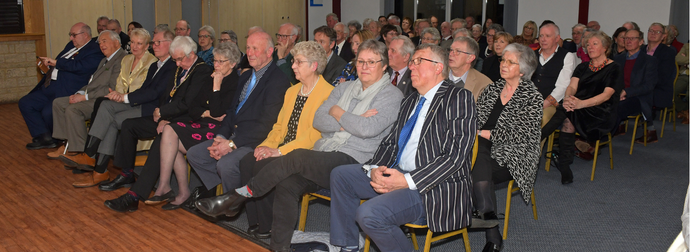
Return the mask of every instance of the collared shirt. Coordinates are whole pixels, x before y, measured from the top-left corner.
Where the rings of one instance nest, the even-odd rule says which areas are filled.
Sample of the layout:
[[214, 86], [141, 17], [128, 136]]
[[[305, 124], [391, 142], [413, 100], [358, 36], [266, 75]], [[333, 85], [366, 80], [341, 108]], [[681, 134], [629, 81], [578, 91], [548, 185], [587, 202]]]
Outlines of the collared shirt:
[[[574, 70], [577, 65], [577, 56], [573, 53], [568, 52], [564, 58], [563, 67], [560, 72], [557, 78], [554, 88], [550, 94], [555, 100], [560, 102], [564, 97], [566, 89], [569, 86], [571, 77]], [[548, 58], [544, 58], [542, 53], [540, 48], [539, 50], [539, 62], [542, 66], [548, 63], [549, 60], [553, 58], [560, 48], [558, 45], [555, 50]]]
[[462, 75], [463, 76], [458, 77], [453, 74], [453, 71], [450, 71], [449, 79], [455, 83], [458, 83], [460, 79], [461, 81], [462, 79], [463, 83], [467, 83], [466, 82], [468, 76], [469, 70]]
[[[157, 68], [156, 71], [152, 77], [152, 78], [155, 77], [158, 72], [162, 67], [171, 57], [172, 56], [168, 56], [165, 60], [158, 60], [156, 64], [157, 64]], [[128, 104], [130, 103], [128, 98], [128, 94], [125, 94], [123, 100], [124, 103]]]
[[[71, 57], [80, 50], [92, 41], [90, 39], [89, 41], [80, 47], [78, 48], [75, 47], [73, 48], [62, 56], [62, 58], [66, 58], [66, 59]], [[55, 67], [52, 72], [51, 76], [51, 80], [57, 80], [59, 70]]]
[[638, 55], [639, 57], [640, 51], [639, 49], [637, 52], [632, 55], [626, 53], [626, 60], [628, 60], [637, 59]]
[[337, 44], [336, 45], [338, 49], [338, 55], [341, 55], [341, 53], [343, 50], [344, 43], [348, 40], [346, 39], [344, 39], [341, 43]]
[[647, 54], [651, 56], [653, 56], [655, 51], [661, 44], [661, 43], [659, 44], [655, 47], [654, 48], [650, 48], [648, 44], [647, 46]]
[[[110, 61], [117, 53], [117, 52], [121, 50], [121, 47], [120, 47], [106, 59], [106, 61], [102, 67]], [[88, 85], [86, 90], [85, 88], [85, 91], [78, 91], [77, 94], [81, 94], [85, 96], [85, 98], [87, 101], [89, 100], [88, 95]], [[92, 75], [89, 81], [89, 85], [93, 79], [93, 75]]]
[[406, 66], [402, 69], [397, 71], [393, 70], [393, 72], [391, 76], [391, 78], [395, 78], [395, 72], [398, 72], [399, 74], [396, 80], [396, 83], [400, 83], [400, 81], [401, 79], [408, 69], [408, 67]]
[[[401, 160], [399, 162], [399, 169], [408, 172], [403, 174], [411, 190], [417, 190], [416, 185], [409, 173], [417, 168], [415, 164], [417, 149], [421, 135], [422, 129], [429, 109], [438, 90], [443, 82], [442, 81], [428, 91], [427, 93], [423, 95], [426, 100], [422, 107], [418, 116], [414, 127], [406, 144], [401, 156]], [[414, 110], [410, 115], [410, 117], [414, 114]]]
[[[248, 90], [245, 92], [247, 92], [246, 96], [249, 97], [251, 93], [255, 88], [260, 81], [260, 80], [267, 70], [271, 64], [272, 62], [272, 60], [262, 68], [257, 71], [256, 70], [252, 68], [252, 74], [255, 74], [256, 78], [256, 83], [252, 89], [253, 90]], [[248, 86], [251, 81], [252, 78], [250, 77], [245, 85]], [[240, 100], [244, 98], [242, 97], [240, 97]]]

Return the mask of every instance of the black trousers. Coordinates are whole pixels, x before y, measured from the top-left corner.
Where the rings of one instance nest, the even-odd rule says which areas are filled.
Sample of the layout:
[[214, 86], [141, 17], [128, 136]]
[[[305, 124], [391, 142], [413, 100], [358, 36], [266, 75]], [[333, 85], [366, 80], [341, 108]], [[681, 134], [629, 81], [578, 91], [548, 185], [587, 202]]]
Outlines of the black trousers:
[[474, 167], [471, 174], [473, 182], [486, 181], [491, 181], [495, 184], [501, 183], [513, 179], [506, 167], [501, 167], [491, 156], [491, 147], [492, 143], [488, 140], [487, 140], [479, 136], [478, 151]]
[[160, 143], [161, 135], [156, 136], [152, 145], [148, 153], [148, 157], [146, 161], [142, 171], [138, 178], [130, 190], [138, 195], [142, 200], [146, 200], [149, 196], [154, 187], [158, 181], [160, 174]]
[[[273, 219], [273, 214], [274, 192], [273, 190], [260, 197], [250, 198], [245, 204], [249, 226], [259, 224], [259, 233], [265, 233], [271, 230]], [[272, 157], [257, 161], [254, 156], [254, 152], [250, 152], [241, 159], [239, 169], [240, 167], [240, 173], [241, 185], [246, 185], [249, 180], [261, 171], [266, 165], [275, 160], [281, 157]]]
[[[152, 120], [152, 116], [147, 116], [145, 117], [133, 118], [123, 121], [114, 157], [114, 165], [123, 169], [133, 170], [136, 156], [136, 147], [139, 139], [152, 138], [158, 136], [156, 129], [158, 124]], [[152, 159], [150, 155], [147, 161]], [[160, 144], [154, 144], [154, 146], [158, 146]]]

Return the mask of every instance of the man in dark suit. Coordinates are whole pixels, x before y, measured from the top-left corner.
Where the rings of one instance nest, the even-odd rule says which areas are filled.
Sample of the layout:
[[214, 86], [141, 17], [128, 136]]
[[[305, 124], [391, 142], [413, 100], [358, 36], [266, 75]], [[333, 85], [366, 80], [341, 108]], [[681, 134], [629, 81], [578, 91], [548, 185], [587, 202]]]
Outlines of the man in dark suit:
[[415, 34], [417, 34], [417, 36], [411, 38], [411, 40], [415, 46], [417, 46], [421, 44], [421, 34], [423, 30], [431, 26], [430, 22], [426, 19], [418, 19], [417, 21], [418, 23], [417, 27], [415, 30]]
[[118, 144], [115, 154], [114, 165], [129, 173], [132, 177], [136, 154], [136, 146], [139, 139], [151, 138], [155, 137], [154, 142], [151, 147], [145, 166], [138, 180], [127, 193], [115, 199], [105, 201], [105, 205], [110, 209], [121, 212], [133, 211], [137, 210], [139, 199], [147, 199], [160, 171], [160, 134], [164, 126], [173, 121], [191, 120], [188, 114], [188, 109], [193, 106], [192, 102], [199, 92], [200, 87], [205, 83], [213, 82], [211, 76], [213, 68], [205, 64], [203, 60], [196, 55], [196, 44], [189, 36], [178, 36], [173, 41], [170, 46], [172, 60], [176, 62], [178, 67], [172, 80], [175, 84], [167, 86], [159, 101], [159, 106], [154, 111], [152, 116], [128, 119], [123, 122]]
[[411, 73], [408, 68], [408, 64], [414, 52], [415, 46], [407, 36], [397, 36], [392, 38], [389, 47], [388, 45], [389, 66], [387, 71], [390, 76], [391, 84], [399, 88], [405, 97], [406, 96], [417, 91], [412, 86], [412, 82], [410, 77]]
[[53, 117], [52, 112], [52, 105], [55, 98], [71, 95], [88, 83], [90, 77], [98, 67], [98, 63], [104, 58], [97, 42], [91, 40], [91, 27], [81, 22], [73, 25], [69, 32], [71, 42], [66, 45], [62, 52], [57, 55], [56, 59], [41, 57], [42, 63], [51, 68], [31, 92], [20, 99], [18, 105], [32, 137], [32, 142], [26, 145], [27, 149], [55, 148], [56, 144], [52, 138]]
[[[675, 57], [677, 52], [675, 48], [666, 45], [662, 43], [664, 37], [665, 29], [664, 25], [657, 23], [653, 23], [649, 28], [647, 38], [649, 43], [640, 49], [642, 52], [652, 56], [657, 60], [658, 81], [653, 91], [653, 102], [652, 106], [655, 110], [672, 107], [673, 105], [673, 83], [676, 76]], [[647, 143], [653, 143], [658, 141], [656, 131], [653, 125], [655, 115], [653, 114], [651, 118], [647, 117]], [[635, 140], [639, 143], [644, 143], [644, 136]]]
[[[393, 125], [390, 133], [381, 143], [373, 158], [364, 165], [347, 165], [336, 168], [331, 174], [331, 244], [342, 247], [344, 251], [358, 251], [358, 224], [381, 251], [413, 251], [412, 245], [399, 227], [406, 223], [427, 224], [432, 232], [445, 232], [460, 229], [470, 225], [471, 208], [471, 184], [470, 173], [472, 144], [476, 134], [476, 112], [471, 91], [455, 87], [452, 82], [445, 80], [448, 75], [448, 53], [438, 46], [425, 44], [418, 47], [411, 61], [412, 82], [419, 94], [408, 95], [403, 101], [397, 121]], [[369, 199], [360, 205], [360, 199]]]
[[150, 118], [155, 110], [159, 105], [159, 100], [167, 86], [174, 86], [173, 78], [176, 66], [169, 53], [169, 48], [174, 36], [171, 30], [167, 29], [154, 35], [152, 42], [154, 55], [158, 58], [158, 62], [152, 63], [148, 70], [146, 79], [140, 88], [130, 93], [121, 94], [116, 91], [110, 92], [101, 103], [96, 114], [92, 118], [92, 122], [83, 152], [90, 157], [97, 156], [91, 177], [74, 184], [80, 186], [96, 185], [96, 182], [101, 182], [99, 189], [106, 191], [111, 191], [135, 182], [135, 178], [130, 170], [123, 170], [113, 181], [105, 183], [108, 177], [104, 176], [110, 159], [115, 153], [115, 148], [120, 130], [124, 120], [131, 118], [146, 117]]
[[92, 163], [92, 159], [83, 154], [85, 140], [87, 135], [87, 129], [84, 121], [90, 119], [97, 99], [106, 95], [110, 89], [114, 89], [120, 74], [121, 62], [124, 57], [127, 53], [121, 47], [117, 33], [108, 30], [101, 33], [98, 41], [101, 51], [107, 57], [102, 59], [88, 84], [71, 96], [56, 98], [53, 102], [53, 110], [54, 126], [53, 137], [56, 139], [69, 140], [68, 154], [59, 156], [61, 160], [71, 167], [78, 166], [71, 160], [88, 160]]
[[620, 94], [620, 102], [617, 109], [618, 119], [621, 124], [617, 133], [624, 133], [625, 128], [623, 122], [628, 116], [642, 113], [645, 118], [652, 118], [653, 91], [658, 82], [657, 61], [653, 56], [648, 55], [641, 50], [644, 36], [643, 32], [636, 30], [629, 30], [624, 33], [626, 53], [618, 55], [614, 57], [614, 61], [621, 67], [621, 72], [624, 76], [624, 88]]
[[347, 62], [334, 53], [333, 48], [334, 48], [337, 37], [335, 30], [326, 26], [322, 26], [314, 30], [314, 40], [322, 46], [326, 52], [326, 55], [328, 55], [328, 62], [326, 66], [322, 75], [325, 80], [329, 83], [333, 84], [338, 76], [340, 75], [347, 64]]
[[130, 42], [130, 38], [127, 34], [123, 32], [119, 21], [116, 19], [110, 19], [107, 24], [107, 30], [110, 30], [114, 32], [119, 35], [121, 44], [121, 47], [129, 53], [130, 53], [130, 49], [129, 46]]
[[347, 62], [351, 62], [355, 55], [352, 51], [351, 44], [348, 40], [349, 36], [349, 30], [347, 26], [343, 23], [337, 23], [334, 28], [335, 32], [336, 30], [337, 38], [335, 44], [335, 48], [334, 50], [337, 55]]

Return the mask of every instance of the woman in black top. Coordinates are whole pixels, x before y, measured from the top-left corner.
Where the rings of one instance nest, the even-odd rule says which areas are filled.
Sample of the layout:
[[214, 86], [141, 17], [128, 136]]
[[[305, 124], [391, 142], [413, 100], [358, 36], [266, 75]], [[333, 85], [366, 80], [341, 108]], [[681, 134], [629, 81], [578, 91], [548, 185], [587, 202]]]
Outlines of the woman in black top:
[[507, 45], [513, 42], [513, 37], [509, 33], [505, 32], [497, 32], [493, 38], [493, 49], [495, 53], [485, 59], [482, 68], [481, 72], [495, 82], [501, 78], [500, 69], [500, 63], [502, 59], [503, 51]]

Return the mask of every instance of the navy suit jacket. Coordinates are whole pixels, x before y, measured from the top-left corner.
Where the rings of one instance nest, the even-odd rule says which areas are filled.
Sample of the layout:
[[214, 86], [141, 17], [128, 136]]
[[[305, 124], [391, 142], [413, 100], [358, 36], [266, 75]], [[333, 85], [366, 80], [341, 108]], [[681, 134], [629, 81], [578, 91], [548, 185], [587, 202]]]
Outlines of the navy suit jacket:
[[[653, 57], [648, 55], [643, 51], [641, 49], [633, 67], [630, 79], [630, 87], [622, 89], [626, 92], [626, 98], [634, 97], [638, 97], [642, 111], [646, 118], [652, 118], [651, 110], [653, 105], [653, 91], [658, 82], [657, 66], [658, 66], [657, 60]], [[614, 57], [614, 61], [619, 65], [621, 73], [625, 74], [625, 65], [627, 52]]]
[[[673, 104], [672, 100], [673, 96], [673, 83], [676, 76], [675, 57], [677, 53], [675, 48], [660, 44], [654, 52], [653, 57], [657, 59], [658, 81], [653, 93], [653, 106], [657, 108], [662, 108], [671, 107]], [[642, 53], [647, 53], [647, 46], [644, 46], [640, 49]]]
[[44, 87], [44, 81], [52, 76], [45, 74], [41, 80], [31, 92], [39, 91], [40, 90], [50, 97], [60, 97], [72, 95], [84, 86], [88, 84], [89, 80], [98, 67], [101, 60], [105, 57], [101, 51], [97, 42], [90, 40], [77, 54], [67, 59], [61, 57], [75, 46], [70, 41], [56, 58], [56, 64], [55, 68], [59, 70], [57, 80], [51, 80], [49, 87]]
[[[192, 120], [188, 113], [188, 109], [196, 104], [192, 103], [204, 85], [204, 83], [212, 82], [212, 76], [213, 68], [205, 63], [200, 57], [198, 57], [186, 79], [181, 84], [172, 97], [170, 95], [173, 89], [175, 80], [174, 74], [171, 80], [172, 84], [166, 85], [166, 89], [161, 95], [159, 99], [159, 107], [162, 120]], [[182, 70], [179, 66], [174, 73], [181, 74]]]
[[562, 48], [569, 52], [576, 53], [577, 51], [577, 45], [571, 40], [564, 40], [563, 43]]
[[128, 94], [128, 99], [131, 106], [136, 106], [141, 105], [141, 116], [151, 116], [156, 107], [159, 105], [159, 98], [168, 85], [173, 85], [172, 81], [176, 67], [175, 63], [172, 59], [168, 59], [168, 61], [164, 63], [160, 70], [158, 70], [158, 62], [152, 63], [149, 68], [146, 79], [140, 88]]
[[[472, 150], [477, 128], [477, 116], [475, 104], [472, 93], [466, 89], [455, 87], [451, 81], [445, 80], [437, 91], [429, 108], [421, 133], [415, 161], [416, 170], [409, 172], [426, 207], [427, 221], [430, 230], [434, 232], [442, 232], [460, 229], [469, 225], [472, 211], [471, 194], [471, 181], [470, 177]], [[365, 163], [389, 167], [396, 161], [398, 149], [398, 141], [404, 124], [414, 111], [421, 96], [417, 93], [406, 96], [401, 105], [397, 120], [393, 125], [389, 135], [384, 138], [371, 160]]]
[[217, 135], [221, 135], [231, 140], [239, 147], [249, 147], [254, 148], [264, 141], [275, 123], [282, 107], [286, 90], [291, 86], [288, 77], [276, 66], [276, 62], [272, 61], [265, 72], [252, 91], [240, 110], [236, 113], [242, 91], [252, 75], [252, 71], [247, 71], [240, 76], [235, 94]]
[[350, 42], [348, 41], [347, 41], [343, 44], [343, 48], [339, 48], [340, 52], [339, 56], [344, 60], [347, 62], [351, 62], [354, 58], [355, 56], [352, 50], [351, 46], [352, 46]]

